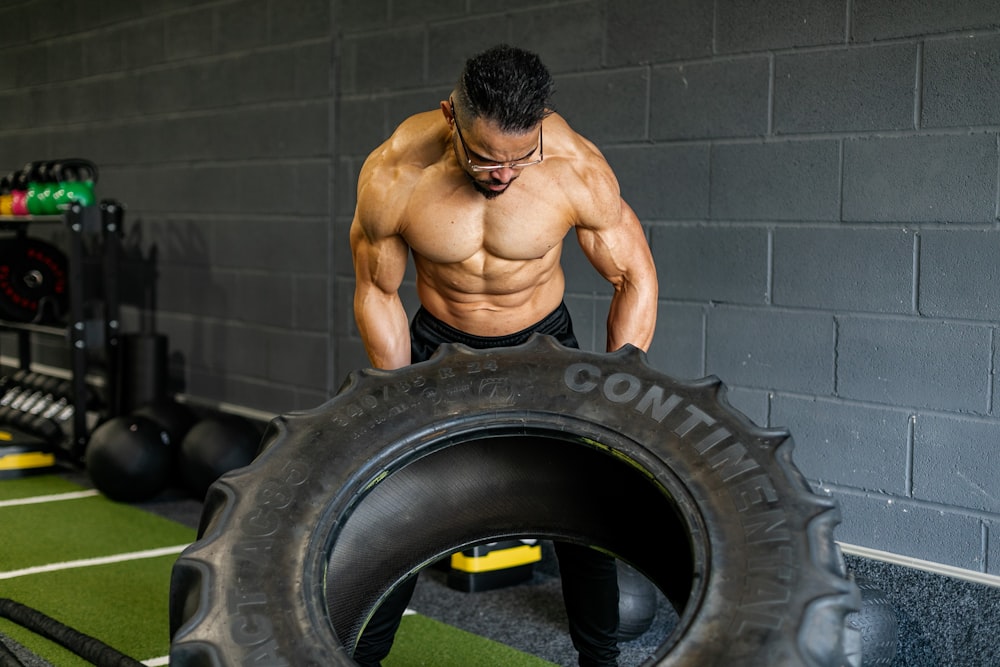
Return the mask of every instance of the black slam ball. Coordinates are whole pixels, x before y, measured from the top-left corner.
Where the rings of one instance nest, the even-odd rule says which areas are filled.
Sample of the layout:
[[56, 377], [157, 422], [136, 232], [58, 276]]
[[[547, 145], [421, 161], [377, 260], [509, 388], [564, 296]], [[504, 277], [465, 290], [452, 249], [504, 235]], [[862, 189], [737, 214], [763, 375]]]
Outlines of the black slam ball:
[[619, 560], [618, 565], [619, 605], [619, 621], [618, 640], [623, 641], [629, 641], [637, 638], [646, 632], [651, 626], [656, 614], [658, 602], [655, 589], [652, 583], [636, 570]]
[[262, 434], [250, 420], [234, 415], [219, 415], [203, 419], [191, 427], [181, 444], [180, 457], [180, 477], [191, 494], [199, 500], [203, 500], [211, 484], [226, 472], [248, 465], [256, 456], [261, 440]]
[[96, 488], [110, 499], [122, 502], [136, 502], [150, 499], [162, 491], [170, 479], [172, 454], [169, 436], [155, 422], [140, 416], [118, 416], [101, 424], [92, 431], [85, 453], [85, 464], [89, 475]]

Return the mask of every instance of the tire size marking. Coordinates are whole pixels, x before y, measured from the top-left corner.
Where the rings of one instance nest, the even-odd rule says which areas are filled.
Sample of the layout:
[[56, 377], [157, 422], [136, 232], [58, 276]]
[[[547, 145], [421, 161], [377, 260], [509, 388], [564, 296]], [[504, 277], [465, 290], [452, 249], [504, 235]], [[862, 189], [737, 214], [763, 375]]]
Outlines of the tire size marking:
[[[478, 396], [480, 400], [497, 407], [511, 404], [516, 400], [508, 377], [492, 375], [499, 370], [499, 364], [493, 358], [440, 367], [432, 376], [418, 375], [412, 379], [382, 385], [373, 392], [362, 395], [344, 406], [343, 411], [330, 418], [333, 424], [351, 431], [349, 437], [353, 440], [361, 439], [388, 420], [419, 407], [434, 406], [446, 401], [467, 403], [470, 396]], [[444, 386], [439, 386], [435, 380], [445, 381]]]
[[233, 544], [231, 552], [236, 570], [240, 572], [236, 585], [227, 592], [228, 625], [230, 638], [239, 646], [251, 650], [243, 657], [242, 664], [266, 667], [289, 667], [290, 663], [281, 655], [280, 648], [275, 638], [268, 598], [259, 584], [271, 576], [269, 555], [277, 539], [277, 532], [294, 524], [281, 514], [296, 500], [296, 492], [309, 478], [310, 468], [306, 463], [293, 460], [286, 463], [277, 477], [264, 481], [257, 490], [252, 502], [253, 509], [238, 525], [240, 539]]
[[616, 372], [604, 377], [598, 366], [580, 361], [567, 367], [562, 378], [569, 389], [580, 394], [599, 392], [606, 400], [619, 405], [632, 404], [634, 411], [649, 418], [683, 439], [706, 461], [724, 483], [739, 515], [745, 538], [742, 546], [753, 547], [753, 566], [746, 581], [743, 598], [737, 606], [736, 633], [740, 634], [754, 628], [779, 629], [784, 618], [784, 609], [790, 598], [795, 569], [792, 565], [791, 535], [784, 510], [774, 506], [780, 499], [772, 481], [758, 462], [751, 457], [745, 445], [734, 438], [732, 433], [699, 407], [655, 384], [647, 384], [630, 373]]

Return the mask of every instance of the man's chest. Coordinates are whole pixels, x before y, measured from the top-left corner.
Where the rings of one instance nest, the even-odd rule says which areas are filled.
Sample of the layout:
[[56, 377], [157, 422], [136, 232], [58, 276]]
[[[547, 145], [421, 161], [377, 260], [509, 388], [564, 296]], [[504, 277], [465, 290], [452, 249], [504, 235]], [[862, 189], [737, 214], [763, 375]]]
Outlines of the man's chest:
[[561, 242], [572, 225], [568, 211], [543, 200], [531, 199], [508, 192], [490, 201], [476, 193], [473, 198], [466, 196], [422, 197], [413, 199], [407, 209], [402, 235], [413, 251], [430, 261], [439, 264], [456, 264], [482, 255], [503, 260], [523, 261], [541, 258]]

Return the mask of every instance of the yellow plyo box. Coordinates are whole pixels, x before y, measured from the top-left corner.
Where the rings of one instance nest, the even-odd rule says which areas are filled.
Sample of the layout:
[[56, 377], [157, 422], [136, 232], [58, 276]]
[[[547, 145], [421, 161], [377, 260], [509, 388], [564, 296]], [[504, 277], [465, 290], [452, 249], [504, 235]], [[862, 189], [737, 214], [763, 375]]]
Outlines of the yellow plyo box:
[[537, 541], [505, 540], [475, 547], [453, 554], [451, 558], [447, 581], [450, 588], [466, 592], [472, 592], [495, 589], [529, 580], [533, 575], [533, 564], [541, 560], [541, 548]]

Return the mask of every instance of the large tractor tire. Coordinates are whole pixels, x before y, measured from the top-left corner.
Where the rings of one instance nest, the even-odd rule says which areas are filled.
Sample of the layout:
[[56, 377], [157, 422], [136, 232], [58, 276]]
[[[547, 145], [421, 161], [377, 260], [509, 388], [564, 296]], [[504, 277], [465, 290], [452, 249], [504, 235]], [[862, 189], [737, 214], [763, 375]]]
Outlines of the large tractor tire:
[[543, 538], [589, 545], [608, 551], [649, 577], [678, 610], [680, 622], [645, 664], [662, 666], [843, 667], [845, 616], [860, 607], [859, 591], [848, 578], [832, 534], [840, 516], [834, 500], [814, 494], [791, 461], [792, 440], [784, 431], [762, 430], [727, 405], [721, 383], [713, 378], [683, 384], [653, 369], [635, 347], [603, 355], [568, 349], [538, 335], [521, 347], [478, 351], [459, 345], [446, 345], [429, 361], [390, 372], [371, 370], [353, 373], [335, 397], [318, 409], [274, 418], [253, 464], [222, 476], [209, 490], [197, 541], [180, 556], [171, 575], [171, 667], [353, 665], [351, 654], [365, 623], [385, 595], [402, 580], [445, 555], [483, 543], [516, 538]]

